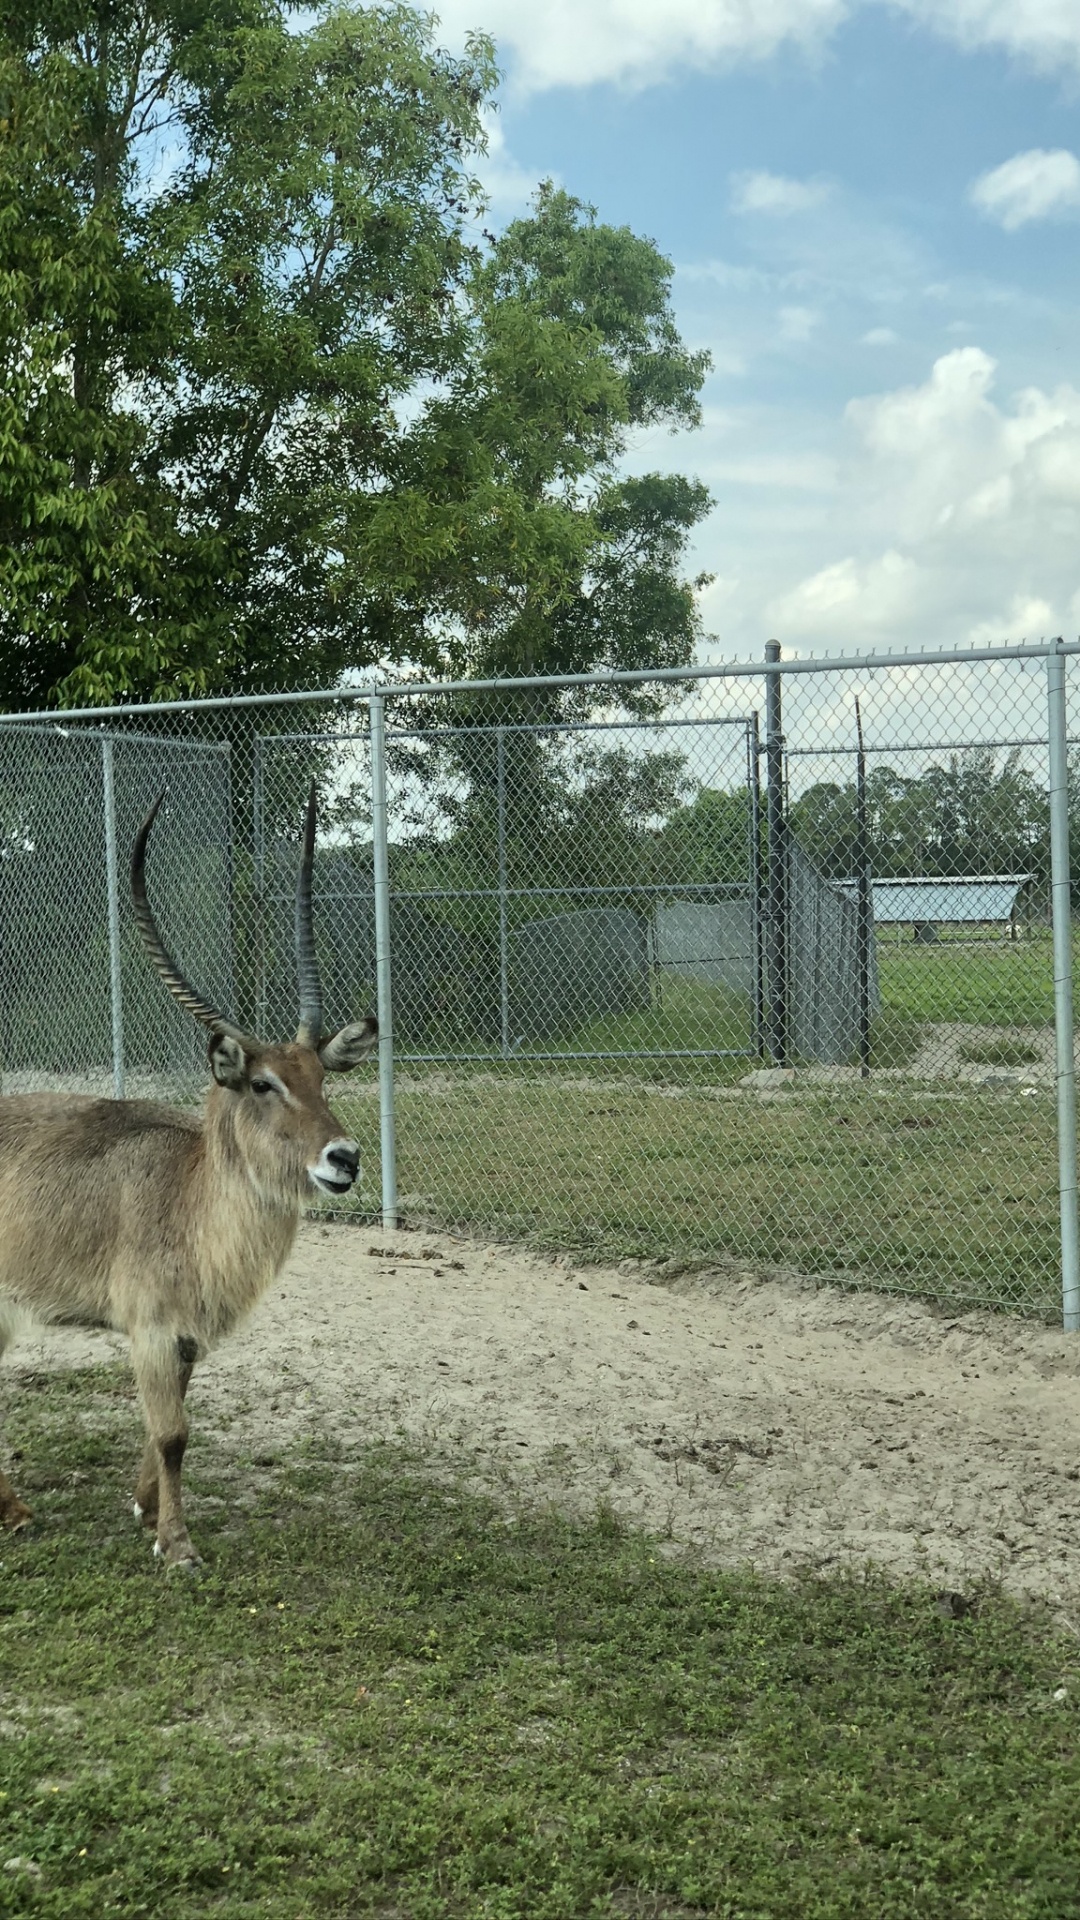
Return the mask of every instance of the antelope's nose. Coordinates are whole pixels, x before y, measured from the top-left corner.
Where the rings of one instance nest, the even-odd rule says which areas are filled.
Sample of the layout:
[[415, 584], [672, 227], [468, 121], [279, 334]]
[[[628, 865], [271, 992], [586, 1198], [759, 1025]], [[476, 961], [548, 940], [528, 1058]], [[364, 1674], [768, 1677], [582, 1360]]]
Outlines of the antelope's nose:
[[356, 1179], [359, 1169], [359, 1152], [356, 1146], [350, 1142], [338, 1142], [326, 1149], [326, 1160], [346, 1184], [352, 1184]]

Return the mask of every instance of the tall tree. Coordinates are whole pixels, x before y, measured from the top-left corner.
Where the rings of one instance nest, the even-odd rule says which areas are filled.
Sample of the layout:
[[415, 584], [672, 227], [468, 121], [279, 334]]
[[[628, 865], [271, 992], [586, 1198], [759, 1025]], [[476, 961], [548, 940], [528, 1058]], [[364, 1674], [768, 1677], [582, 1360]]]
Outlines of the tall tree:
[[401, 442], [387, 495], [354, 496], [354, 553], [366, 578], [387, 574], [405, 502], [410, 502], [410, 577], [399, 602], [407, 622], [431, 629], [444, 673], [480, 677], [682, 665], [692, 660], [700, 628], [694, 591], [705, 581], [682, 578], [684, 547], [710, 504], [705, 487], [678, 474], [625, 475], [621, 464], [636, 429], [695, 426], [708, 356], [686, 350], [669, 306], [672, 265], [648, 239], [598, 222], [594, 210], [549, 184], [539, 190], [532, 215], [512, 222], [469, 276], [469, 350]]
[[481, 142], [479, 107], [495, 81], [490, 46], [480, 39], [457, 61], [432, 48], [428, 21], [405, 6], [327, 9], [300, 31], [274, 0], [10, 0], [0, 13], [0, 700], [7, 706], [334, 679], [344, 666], [369, 664], [383, 649], [382, 609], [343, 562], [343, 499], [383, 480], [395, 402], [452, 365], [463, 329], [459, 290], [471, 255], [467, 225], [478, 200], [467, 162]]
[[570, 195], [544, 187], [532, 215], [482, 244], [471, 160], [482, 144], [481, 109], [496, 80], [490, 45], [478, 38], [459, 61], [435, 48], [427, 19], [403, 5], [321, 7], [301, 24], [276, 0], [0, 0], [0, 703], [11, 706], [336, 682], [344, 670], [384, 666], [477, 676], [688, 662], [698, 633], [694, 583], [682, 578], [684, 547], [709, 503], [703, 487], [678, 475], [627, 476], [620, 465], [635, 429], [694, 424], [706, 360], [683, 347], [670, 312], [670, 265], [649, 241], [605, 225]]

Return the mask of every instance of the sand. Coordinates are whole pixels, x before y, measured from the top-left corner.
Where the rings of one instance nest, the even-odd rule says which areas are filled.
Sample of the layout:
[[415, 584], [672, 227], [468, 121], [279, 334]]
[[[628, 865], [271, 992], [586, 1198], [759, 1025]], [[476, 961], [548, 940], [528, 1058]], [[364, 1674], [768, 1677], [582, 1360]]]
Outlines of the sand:
[[[917, 1302], [843, 1293], [788, 1277], [721, 1271], [674, 1278], [642, 1267], [594, 1269], [446, 1237], [306, 1223], [286, 1271], [246, 1325], [198, 1370], [188, 1399], [197, 1445], [251, 1454], [330, 1429], [347, 1444], [402, 1436], [475, 1483], [588, 1511], [599, 1497], [672, 1544], [693, 1546], [710, 1563], [779, 1573], [867, 1564], [963, 1592], [989, 1574], [1017, 1594], [1045, 1596], [1080, 1632], [1080, 1338], [987, 1313], [947, 1317]], [[5, 1362], [3, 1400], [17, 1391], [19, 1371], [98, 1362], [124, 1350], [111, 1336], [61, 1332], [23, 1341]], [[197, 1500], [188, 1515], [198, 1538]]]

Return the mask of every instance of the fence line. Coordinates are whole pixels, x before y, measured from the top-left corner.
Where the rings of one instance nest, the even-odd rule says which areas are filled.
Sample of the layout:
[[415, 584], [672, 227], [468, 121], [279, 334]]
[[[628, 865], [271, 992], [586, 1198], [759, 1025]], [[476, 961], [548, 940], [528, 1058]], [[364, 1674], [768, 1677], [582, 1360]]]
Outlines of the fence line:
[[[382, 1025], [377, 1083], [339, 1096], [378, 1176], [361, 1204], [385, 1224], [431, 1224], [620, 1256], [682, 1255], [797, 1268], [840, 1281], [1049, 1312], [1057, 1294], [1068, 1326], [1080, 1329], [1071, 968], [1073, 936], [1067, 695], [1080, 642], [784, 662], [774, 642], [765, 661], [637, 674], [353, 689], [0, 717], [0, 1059], [7, 1089], [39, 1084], [195, 1098], [202, 1076], [196, 1041], [147, 975], [132, 935], [122, 876], [134, 825], [162, 783], [170, 792], [152, 852], [150, 887], [185, 966], [241, 1024], [271, 1036], [292, 1024], [291, 889], [302, 796], [314, 778], [324, 801], [315, 870], [316, 932], [329, 1012], [344, 1021], [375, 1001]], [[1023, 923], [988, 922], [987, 874], [1025, 875]], [[885, 931], [871, 924], [875, 882], [904, 882], [913, 920]], [[666, 692], [655, 712], [612, 711], [643, 684]]]
[[796, 659], [767, 658], [765, 662], [708, 663], [696, 666], [446, 682], [367, 682], [352, 687], [182, 698], [175, 700], [72, 709], [47, 709], [0, 715], [0, 725], [32, 722], [59, 725], [121, 716], [244, 710], [272, 706], [366, 703], [376, 696], [384, 698], [518, 692], [530, 695], [549, 689], [690, 683], [703, 680], [750, 678], [839, 672], [893, 670], [916, 667], [1044, 660], [1052, 652], [1067, 658], [1080, 653], [1080, 641], [1056, 639], [1037, 643]]

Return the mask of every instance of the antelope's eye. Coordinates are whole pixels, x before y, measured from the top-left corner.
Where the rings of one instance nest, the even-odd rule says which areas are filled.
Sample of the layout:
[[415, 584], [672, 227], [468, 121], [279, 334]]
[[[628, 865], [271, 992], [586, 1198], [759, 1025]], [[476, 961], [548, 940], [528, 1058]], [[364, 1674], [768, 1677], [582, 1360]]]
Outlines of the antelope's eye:
[[257, 1095], [265, 1095], [275, 1091], [273, 1082], [265, 1078], [257, 1077], [250, 1080], [251, 1090]]

